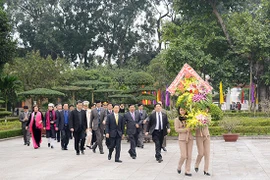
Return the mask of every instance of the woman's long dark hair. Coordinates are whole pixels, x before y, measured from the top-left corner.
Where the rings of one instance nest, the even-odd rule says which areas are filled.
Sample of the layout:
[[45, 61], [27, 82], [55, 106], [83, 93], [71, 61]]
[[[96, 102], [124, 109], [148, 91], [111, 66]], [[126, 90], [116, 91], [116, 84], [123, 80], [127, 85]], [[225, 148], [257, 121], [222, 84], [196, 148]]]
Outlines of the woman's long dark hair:
[[[181, 108], [184, 109], [183, 107], [179, 106], [177, 110], [178, 110], [178, 119], [181, 121], [183, 121], [187, 119], [187, 117], [185, 116], [183, 116], [180, 114], [180, 110]], [[187, 111], [186, 114], [184, 115], [187, 115]]]

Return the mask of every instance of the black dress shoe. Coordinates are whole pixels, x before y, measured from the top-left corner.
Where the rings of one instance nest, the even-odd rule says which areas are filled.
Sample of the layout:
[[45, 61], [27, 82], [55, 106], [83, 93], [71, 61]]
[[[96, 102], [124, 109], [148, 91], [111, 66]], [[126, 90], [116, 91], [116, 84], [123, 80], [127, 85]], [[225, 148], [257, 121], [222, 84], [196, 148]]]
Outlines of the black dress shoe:
[[93, 153], [96, 153], [96, 148], [93, 148]]
[[76, 152], [76, 155], [80, 155], [80, 152]]
[[84, 150], [82, 150], [81, 153], [82, 154], [84, 155], [84, 153], [85, 155]]
[[195, 172], [198, 172], [199, 170], [199, 168], [195, 168]]
[[27, 143], [24, 143], [25, 146]]
[[211, 176], [209, 173], [204, 171], [204, 175], [209, 176]]
[[122, 161], [120, 160], [115, 160], [115, 162], [122, 163]]
[[181, 174], [181, 170], [179, 170], [177, 169], [178, 174]]
[[52, 149], [55, 147], [51, 146], [51, 150]]
[[132, 156], [132, 159], [136, 159], [136, 156]]
[[64, 148], [64, 150], [69, 150], [66, 148]]
[[100, 151], [100, 154], [104, 154], [104, 152], [102, 151]]
[[108, 160], [111, 160], [111, 155], [109, 153], [108, 158]]
[[144, 146], [144, 145], [142, 145], [141, 147], [143, 150]]
[[185, 176], [187, 176], [191, 177], [193, 175], [190, 173], [185, 173]]
[[30, 146], [30, 143], [27, 143], [27, 146]]
[[162, 159], [160, 159], [159, 158], [158, 163], [160, 163], [164, 160]]
[[48, 143], [48, 147], [50, 147], [50, 143]]
[[162, 147], [163, 152], [164, 151], [167, 151], [166, 147]]
[[90, 149], [92, 149], [91, 146], [87, 146], [89, 145], [85, 146], [88, 147]]

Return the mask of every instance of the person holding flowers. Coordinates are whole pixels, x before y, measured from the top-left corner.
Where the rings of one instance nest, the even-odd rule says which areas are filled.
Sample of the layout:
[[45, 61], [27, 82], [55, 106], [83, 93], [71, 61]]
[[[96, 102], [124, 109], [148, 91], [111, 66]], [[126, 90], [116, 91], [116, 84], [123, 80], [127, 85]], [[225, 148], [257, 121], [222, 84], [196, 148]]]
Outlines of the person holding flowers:
[[[208, 125], [205, 125], [205, 126], [197, 128], [196, 131], [196, 143], [198, 151], [198, 154], [196, 160], [195, 167], [195, 171], [198, 172], [199, 168], [198, 168], [202, 158], [204, 157], [204, 175], [209, 176], [210, 176], [209, 172], [208, 171], [210, 159], [210, 134], [208, 129]], [[208, 121], [203, 117], [201, 115], [200, 119], [203, 121]], [[209, 109], [207, 106], [206, 113], [208, 113]]]
[[178, 141], [181, 153], [181, 156], [178, 165], [177, 171], [180, 175], [182, 167], [185, 161], [185, 175], [188, 176], [192, 176], [192, 174], [190, 172], [191, 162], [192, 158], [193, 138], [191, 131], [191, 129], [187, 127], [187, 121], [186, 123], [187, 118], [187, 114], [185, 109], [179, 105], [178, 110], [179, 117], [174, 120], [174, 123], [175, 131], [179, 133], [178, 137]]
[[187, 74], [180, 82], [176, 91], [176, 95], [178, 95], [176, 106], [185, 107], [188, 115], [187, 114], [185, 128], [194, 129], [195, 131], [196, 141], [198, 152], [198, 154], [195, 165], [195, 171], [198, 172], [200, 163], [203, 156], [205, 161], [204, 168], [204, 175], [210, 176], [208, 171], [210, 155], [210, 134], [208, 128], [211, 122], [211, 117], [209, 113], [209, 107], [212, 102], [212, 96], [209, 89], [208, 89], [200, 82], [195, 78]]

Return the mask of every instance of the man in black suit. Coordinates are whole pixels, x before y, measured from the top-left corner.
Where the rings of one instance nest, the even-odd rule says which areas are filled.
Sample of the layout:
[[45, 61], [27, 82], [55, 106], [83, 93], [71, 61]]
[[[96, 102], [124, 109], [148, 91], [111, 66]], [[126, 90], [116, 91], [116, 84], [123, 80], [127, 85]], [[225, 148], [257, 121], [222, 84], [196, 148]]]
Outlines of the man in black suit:
[[156, 103], [158, 104], [155, 104], [155, 112], [153, 113], [149, 116], [149, 120], [147, 128], [146, 135], [148, 135], [148, 133], [152, 135], [152, 138], [155, 143], [155, 150], [156, 152], [155, 156], [156, 160], [160, 163], [163, 161], [161, 153], [161, 149], [164, 137], [165, 136], [169, 133], [170, 133], [170, 127], [168, 119], [166, 114], [161, 112], [162, 108], [161, 104], [160, 103]]
[[60, 132], [61, 136], [61, 146], [62, 150], [68, 150], [67, 147], [69, 143], [70, 133], [69, 123], [70, 113], [68, 104], [64, 104], [63, 106], [63, 110], [60, 112], [60, 116], [57, 120], [56, 125], [56, 130]]
[[129, 112], [128, 112], [124, 115], [124, 119], [127, 127], [127, 134], [129, 138], [130, 144], [130, 150], [128, 151], [132, 159], [136, 159], [137, 154], [136, 153], [136, 149], [140, 127], [141, 126], [143, 122], [141, 119], [139, 112], [135, 112], [135, 106], [134, 104], [130, 104], [129, 107]]
[[108, 145], [109, 151], [108, 160], [111, 160], [112, 152], [114, 151], [114, 147], [116, 149], [115, 160], [115, 162], [119, 162], [119, 163], [123, 162], [118, 158], [120, 158], [121, 142], [122, 137], [124, 133], [124, 122], [123, 115], [122, 117], [119, 113], [120, 107], [119, 105], [115, 105], [114, 108], [114, 113], [110, 114], [107, 116], [105, 132], [106, 132], [106, 138], [110, 139], [109, 140], [109, 147]]
[[70, 130], [73, 132], [75, 148], [77, 156], [78, 155], [80, 155], [80, 151], [81, 149], [81, 153], [84, 154], [84, 149], [86, 133], [87, 125], [87, 120], [86, 113], [83, 109], [82, 111], [82, 101], [77, 101], [76, 109], [72, 111], [71, 110], [70, 116], [70, 120], [69, 118], [70, 124]]

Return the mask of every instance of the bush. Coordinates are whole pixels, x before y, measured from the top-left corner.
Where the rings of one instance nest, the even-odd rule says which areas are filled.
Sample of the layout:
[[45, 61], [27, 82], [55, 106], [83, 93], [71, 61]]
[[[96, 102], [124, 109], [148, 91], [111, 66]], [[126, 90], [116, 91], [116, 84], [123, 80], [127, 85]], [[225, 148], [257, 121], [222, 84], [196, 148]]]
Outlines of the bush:
[[[245, 117], [243, 118], [239, 118], [239, 120], [241, 125], [237, 125], [232, 132], [234, 133], [238, 133], [241, 135], [265, 135], [270, 134], [270, 119], [260, 118], [249, 118]], [[219, 126], [219, 121], [214, 121], [212, 125], [209, 127], [209, 131], [212, 137], [213, 136], [219, 136], [227, 132], [225, 129]], [[174, 124], [174, 120], [170, 120], [171, 134], [170, 132], [169, 136], [178, 136], [178, 134], [179, 133], [175, 132]]]
[[12, 137], [19, 136], [23, 135], [22, 134], [22, 129], [12, 129], [14, 130], [0, 131], [0, 139]]
[[211, 104], [210, 107], [210, 113], [213, 121], [221, 120], [222, 119], [224, 114], [222, 110], [217, 106], [213, 104]]
[[8, 123], [4, 122], [0, 122], [0, 131], [10, 130], [15, 129], [21, 128], [21, 123], [18, 119], [17, 121], [7, 122]]
[[242, 117], [240, 118], [245, 117], [268, 117], [266, 113], [262, 112], [256, 112], [255, 114], [252, 112], [238, 111], [230, 112], [232, 111], [228, 111], [224, 113], [225, 116], [234, 117]]

